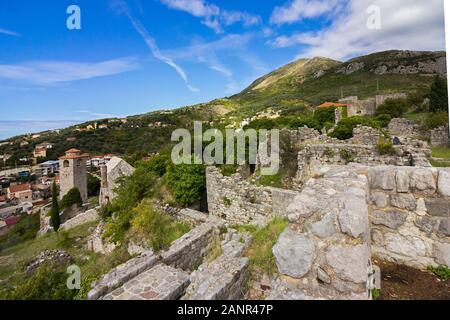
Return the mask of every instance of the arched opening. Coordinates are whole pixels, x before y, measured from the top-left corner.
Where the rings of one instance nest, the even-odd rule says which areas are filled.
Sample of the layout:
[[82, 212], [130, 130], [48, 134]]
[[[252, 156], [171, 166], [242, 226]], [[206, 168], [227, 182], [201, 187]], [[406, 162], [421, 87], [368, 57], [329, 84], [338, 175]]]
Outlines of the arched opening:
[[64, 160], [63, 165], [64, 168], [68, 168], [70, 165], [68, 160]]

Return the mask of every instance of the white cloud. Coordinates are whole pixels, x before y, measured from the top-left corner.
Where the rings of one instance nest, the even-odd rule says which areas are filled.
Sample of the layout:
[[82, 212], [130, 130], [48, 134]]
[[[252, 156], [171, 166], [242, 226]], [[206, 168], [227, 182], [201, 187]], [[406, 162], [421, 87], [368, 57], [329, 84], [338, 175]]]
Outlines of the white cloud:
[[343, 4], [343, 0], [292, 0], [284, 5], [275, 8], [270, 19], [271, 23], [280, 25], [293, 23], [307, 18], [315, 18], [334, 11], [340, 8]]
[[93, 63], [87, 62], [51, 61], [34, 61], [26, 62], [14, 65], [0, 64], [0, 78], [40, 85], [49, 85], [58, 83], [85, 80], [99, 77], [115, 75], [136, 69], [138, 65], [133, 57], [122, 58]]
[[77, 113], [80, 113], [88, 115], [92, 117], [99, 118], [120, 118], [124, 117], [123, 115], [119, 115], [100, 113], [94, 112], [86, 110], [78, 110]]
[[19, 37], [22, 35], [18, 33], [10, 30], [0, 28], [0, 34], [3, 34], [13, 36]]
[[232, 25], [236, 23], [241, 23], [246, 27], [261, 24], [261, 17], [249, 14], [250, 13], [239, 11], [229, 11], [219, 8], [217, 5], [208, 3], [203, 0], [160, 0], [162, 4], [167, 6], [172, 9], [186, 12], [196, 17], [203, 18], [202, 23], [213, 30], [217, 33], [223, 33], [223, 27]]
[[[295, 33], [289, 36], [283, 35], [270, 42], [273, 47], [285, 47], [298, 45], [307, 46], [300, 52], [299, 57], [323, 56], [338, 59], [345, 59], [355, 56], [372, 52], [394, 49], [413, 50], [445, 50], [445, 37], [443, 4], [442, 0], [421, 0], [417, 1], [403, 0], [349, 0], [346, 10], [332, 17], [333, 22], [330, 27], [317, 32]], [[369, 29], [366, 24], [370, 16], [366, 9], [373, 5], [379, 6], [381, 10], [381, 29]]]
[[187, 75], [183, 69], [170, 58], [166, 55], [162, 54], [157, 45], [155, 39], [151, 37], [146, 29], [138, 19], [133, 16], [131, 11], [126, 3], [122, 0], [117, 0], [113, 2], [113, 6], [119, 13], [124, 14], [128, 17], [133, 27], [139, 34], [143, 39], [150, 50], [153, 56], [157, 59], [163, 62], [173, 68], [183, 80], [187, 88], [192, 92], [198, 92], [199, 90], [193, 86], [189, 84]]

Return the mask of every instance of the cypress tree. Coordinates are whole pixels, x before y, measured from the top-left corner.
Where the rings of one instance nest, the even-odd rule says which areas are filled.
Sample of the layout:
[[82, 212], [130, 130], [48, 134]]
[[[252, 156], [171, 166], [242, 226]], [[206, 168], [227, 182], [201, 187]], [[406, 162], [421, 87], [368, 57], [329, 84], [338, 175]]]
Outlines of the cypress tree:
[[58, 232], [60, 226], [60, 222], [59, 207], [57, 196], [57, 191], [56, 182], [53, 182], [52, 189], [52, 205], [50, 213], [50, 221], [51, 225], [56, 232]]

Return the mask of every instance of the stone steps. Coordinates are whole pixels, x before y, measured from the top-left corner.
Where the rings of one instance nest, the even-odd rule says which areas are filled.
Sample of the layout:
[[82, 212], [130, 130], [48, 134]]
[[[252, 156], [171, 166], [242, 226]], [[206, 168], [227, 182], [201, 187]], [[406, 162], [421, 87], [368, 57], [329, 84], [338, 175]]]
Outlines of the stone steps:
[[182, 296], [186, 288], [190, 282], [188, 273], [182, 270], [163, 264], [159, 264], [140, 274], [117, 289], [103, 297], [103, 300], [177, 300]]

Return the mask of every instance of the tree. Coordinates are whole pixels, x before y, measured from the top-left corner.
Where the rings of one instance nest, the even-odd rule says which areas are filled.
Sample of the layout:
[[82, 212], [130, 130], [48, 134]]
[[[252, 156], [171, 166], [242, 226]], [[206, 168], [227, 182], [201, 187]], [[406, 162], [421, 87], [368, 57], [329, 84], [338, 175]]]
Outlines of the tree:
[[204, 165], [188, 164], [170, 165], [167, 175], [169, 186], [176, 201], [182, 205], [187, 206], [192, 204], [201, 199], [203, 193], [206, 188], [205, 168]]
[[314, 113], [314, 119], [319, 123], [322, 128], [328, 123], [330, 123], [334, 124], [335, 122], [335, 112], [336, 108], [334, 107], [319, 107]]
[[50, 212], [50, 221], [51, 225], [56, 232], [58, 232], [60, 225], [60, 218], [59, 211], [60, 213], [57, 197], [57, 190], [56, 183], [54, 180], [52, 187], [52, 206]]
[[100, 187], [100, 180], [96, 177], [90, 174], [87, 174], [87, 186], [88, 196], [90, 197], [99, 195]]
[[444, 78], [439, 76], [435, 76], [429, 92], [428, 97], [430, 101], [430, 111], [434, 113], [441, 111], [448, 111], [448, 99], [447, 82]]
[[392, 117], [390, 118], [397, 118], [401, 117], [404, 113], [408, 111], [408, 104], [406, 100], [407, 99], [388, 99], [380, 106], [379, 106], [376, 112], [376, 115], [388, 115]]
[[72, 188], [72, 189], [68, 191], [66, 195], [62, 198], [61, 203], [61, 209], [69, 208], [70, 207], [75, 204], [77, 204], [79, 208], [80, 207], [84, 204], [83, 203], [80, 192], [78, 188]]

